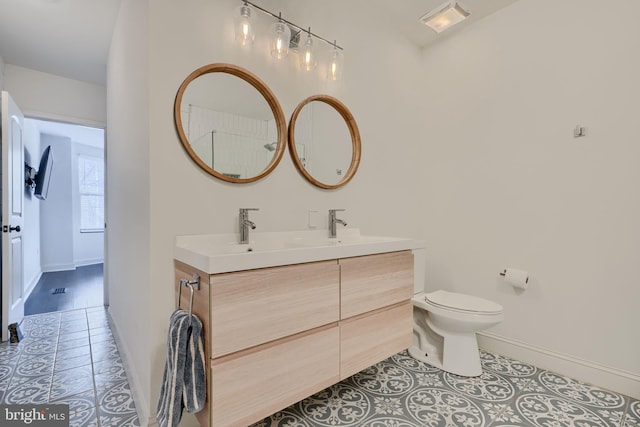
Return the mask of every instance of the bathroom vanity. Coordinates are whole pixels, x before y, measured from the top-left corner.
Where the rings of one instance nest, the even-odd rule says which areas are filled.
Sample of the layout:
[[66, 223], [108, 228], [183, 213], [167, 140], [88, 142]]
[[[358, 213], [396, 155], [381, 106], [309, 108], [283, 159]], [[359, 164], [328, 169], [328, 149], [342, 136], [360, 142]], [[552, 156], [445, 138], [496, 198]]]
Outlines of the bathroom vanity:
[[[413, 250], [424, 246], [418, 240], [361, 236], [358, 230], [350, 229], [330, 240], [315, 232], [254, 233], [249, 244], [237, 244], [237, 234], [176, 237], [175, 256], [176, 297], [182, 279], [189, 279], [198, 274], [200, 288], [194, 291], [193, 311], [204, 324], [206, 357], [209, 362], [207, 405], [197, 416], [202, 426], [247, 426], [366, 368], [410, 346], [412, 341], [412, 306], [414, 267]], [[180, 306], [188, 309], [190, 292], [182, 289]]]

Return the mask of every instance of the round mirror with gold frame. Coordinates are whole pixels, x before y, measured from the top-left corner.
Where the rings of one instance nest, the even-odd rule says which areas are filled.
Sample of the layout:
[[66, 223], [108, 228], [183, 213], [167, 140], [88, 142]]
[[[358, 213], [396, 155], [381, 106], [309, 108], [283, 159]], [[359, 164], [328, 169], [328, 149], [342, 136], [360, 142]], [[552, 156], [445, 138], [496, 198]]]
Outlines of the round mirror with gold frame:
[[292, 116], [288, 130], [290, 154], [299, 172], [313, 185], [326, 189], [333, 189], [341, 187], [351, 180], [355, 174], [359, 165], [361, 157], [361, 141], [359, 131], [354, 117], [345, 105], [337, 99], [328, 95], [314, 95], [303, 100], [296, 108]]
[[224, 181], [235, 183], [245, 183], [257, 181], [271, 172], [277, 165], [283, 156], [286, 144], [286, 119], [277, 98], [264, 82], [247, 70], [231, 64], [215, 63], [200, 67], [187, 76], [177, 92], [174, 105], [174, 121], [179, 138], [190, 157], [206, 172]]

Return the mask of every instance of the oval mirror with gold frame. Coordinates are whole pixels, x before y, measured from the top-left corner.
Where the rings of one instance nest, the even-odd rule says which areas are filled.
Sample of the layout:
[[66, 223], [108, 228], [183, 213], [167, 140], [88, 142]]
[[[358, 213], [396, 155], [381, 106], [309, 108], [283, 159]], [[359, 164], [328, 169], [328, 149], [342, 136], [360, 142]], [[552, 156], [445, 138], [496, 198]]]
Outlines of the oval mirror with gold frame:
[[266, 84], [251, 72], [235, 65], [223, 63], [214, 63], [199, 68], [189, 74], [179, 88], [174, 102], [174, 120], [179, 139], [189, 155], [204, 171], [224, 181], [235, 183], [245, 183], [257, 181], [271, 172], [282, 158], [286, 145], [286, 120], [282, 109], [276, 97]]
[[309, 182], [318, 187], [326, 189], [333, 189], [341, 187], [351, 180], [357, 171], [361, 157], [361, 141], [359, 131], [354, 117], [345, 105], [337, 99], [328, 95], [314, 95], [303, 100], [296, 108], [292, 116], [288, 130], [290, 154], [298, 170]]

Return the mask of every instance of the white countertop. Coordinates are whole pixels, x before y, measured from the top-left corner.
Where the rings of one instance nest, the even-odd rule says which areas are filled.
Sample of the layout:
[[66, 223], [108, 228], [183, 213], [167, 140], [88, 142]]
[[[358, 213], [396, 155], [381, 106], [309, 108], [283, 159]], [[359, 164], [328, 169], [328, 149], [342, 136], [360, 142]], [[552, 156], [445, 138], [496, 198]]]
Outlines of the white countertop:
[[237, 233], [176, 236], [174, 254], [175, 259], [209, 274], [221, 273], [276, 266], [343, 258], [398, 251], [420, 249], [425, 246], [423, 241], [406, 238], [361, 235], [359, 229], [339, 229], [337, 238], [331, 239], [327, 237], [327, 230], [318, 230], [275, 232], [251, 232], [249, 244], [238, 244], [239, 238]]

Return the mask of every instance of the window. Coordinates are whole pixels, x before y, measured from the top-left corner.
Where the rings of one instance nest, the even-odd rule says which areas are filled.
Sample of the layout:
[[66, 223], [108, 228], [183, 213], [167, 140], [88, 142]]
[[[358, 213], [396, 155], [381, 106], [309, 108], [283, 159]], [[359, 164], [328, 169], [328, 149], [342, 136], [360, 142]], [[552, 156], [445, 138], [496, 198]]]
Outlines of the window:
[[100, 158], [84, 156], [80, 155], [78, 159], [79, 184], [80, 202], [80, 232], [104, 232], [104, 160]]

